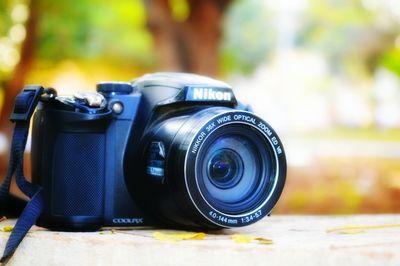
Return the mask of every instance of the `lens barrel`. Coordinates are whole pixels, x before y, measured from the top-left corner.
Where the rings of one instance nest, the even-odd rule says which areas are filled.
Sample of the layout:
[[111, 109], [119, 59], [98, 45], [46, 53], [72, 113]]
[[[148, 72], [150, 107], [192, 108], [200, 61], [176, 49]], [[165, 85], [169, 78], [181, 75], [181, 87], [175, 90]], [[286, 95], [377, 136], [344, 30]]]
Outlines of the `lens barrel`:
[[[142, 168], [143, 177], [135, 187], [139, 188], [133, 192], [144, 205], [144, 210], [150, 210], [152, 215], [168, 225], [208, 228], [237, 227], [252, 224], [270, 213], [277, 201], [283, 189], [286, 173], [286, 160], [282, 144], [275, 132], [265, 121], [251, 113], [223, 107], [210, 107], [171, 117], [164, 120], [152, 128], [143, 140], [144, 147], [141, 161], [148, 162]], [[153, 147], [163, 147], [163, 151], [157, 150]]]

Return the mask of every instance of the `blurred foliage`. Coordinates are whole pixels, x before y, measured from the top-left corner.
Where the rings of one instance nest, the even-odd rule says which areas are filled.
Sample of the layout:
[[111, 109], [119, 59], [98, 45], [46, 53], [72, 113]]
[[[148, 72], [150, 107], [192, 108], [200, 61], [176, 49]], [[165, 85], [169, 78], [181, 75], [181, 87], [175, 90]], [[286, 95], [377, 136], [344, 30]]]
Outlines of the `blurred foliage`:
[[0, 73], [0, 84], [12, 74], [12, 71], [20, 59], [19, 50], [26, 34], [24, 24], [28, 16], [28, 8], [24, 0], [8, 0], [0, 2]]
[[11, 1], [0, 1], [0, 22], [1, 20], [0, 27], [0, 32], [1, 36], [8, 34], [8, 31], [12, 24], [12, 21], [10, 13], [11, 13], [11, 9], [13, 5], [11, 5]]
[[42, 0], [42, 4], [41, 9], [46, 12], [42, 15], [39, 32], [39, 57], [43, 60], [49, 60], [56, 62], [65, 58], [72, 58], [85, 60], [102, 58], [105, 59], [104, 64], [112, 62], [129, 61], [134, 65], [143, 66], [147, 66], [152, 63], [152, 40], [150, 35], [146, 28], [146, 14], [143, 2], [139, 0], [122, 0], [111, 3], [105, 0], [91, 1], [93, 0], [82, 0], [78, 3], [71, 1], [60, 1]]
[[395, 48], [385, 52], [381, 59], [381, 64], [388, 69], [397, 75], [400, 76], [400, 46], [399, 48]]
[[[385, 10], [366, 9], [365, 0], [307, 0], [305, 9], [299, 11], [300, 17], [296, 18], [299, 29], [296, 34], [296, 47], [323, 54], [330, 62], [331, 69], [334, 73], [349, 76], [364, 78], [369, 77], [377, 67], [383, 66], [397, 73], [400, 69], [394, 62], [399, 61], [398, 57], [388, 58], [395, 55], [394, 53], [386, 54], [393, 46], [394, 40], [399, 33], [400, 20], [387, 16], [383, 18]], [[277, 29], [280, 16], [285, 16], [278, 7], [272, 8], [277, 4], [273, 1], [236, 0], [226, 15], [224, 26], [224, 37], [221, 46], [221, 66], [224, 73], [234, 72], [248, 74], [252, 72], [256, 67], [270, 59], [277, 50], [277, 39], [280, 34]], [[385, 19], [390, 21], [385, 23], [381, 21]], [[385, 54], [383, 65], [381, 58]], [[382, 26], [386, 23], [391, 26]], [[294, 14], [285, 14], [289, 16]]]
[[314, 131], [301, 134], [305, 139], [318, 139], [333, 140], [337, 139], [358, 140], [383, 141], [400, 141], [400, 129], [394, 129], [396, 128], [388, 129], [366, 128], [361, 128], [357, 130], [351, 128], [335, 127], [337, 128], [332, 128], [328, 130], [314, 130]]
[[185, 21], [188, 17], [190, 13], [190, 8], [189, 4], [187, 0], [169, 0], [171, 11], [172, 16], [176, 21], [181, 22]]
[[272, 54], [275, 48], [276, 36], [275, 26], [273, 22], [273, 14], [266, 9], [258, 0], [237, 0], [231, 6], [226, 15], [223, 28], [224, 34], [221, 46], [221, 67], [223, 73], [228, 73], [235, 72], [249, 74], [259, 65], [267, 60]]
[[328, 57], [335, 72], [340, 72], [357, 71], [362, 73], [366, 71], [364, 62], [360, 60], [362, 50], [366, 47], [362, 44], [363, 36], [369, 33], [373, 28], [374, 14], [366, 10], [362, 5], [360, 0], [332, 1], [310, 0], [310, 8], [304, 13], [304, 25], [302, 31], [298, 37], [299, 45], [306, 48], [323, 54]]
[[[139, 69], [150, 69], [155, 66], [156, 62], [152, 37], [146, 27], [146, 12], [143, 0], [123, 0], [111, 3], [105, 0], [82, 0], [77, 3], [70, 1], [61, 1], [41, 0], [39, 9], [41, 10], [40, 19], [37, 56], [39, 60], [55, 63], [67, 58], [80, 62], [93, 60], [102, 64], [114, 64]], [[379, 25], [380, 14], [364, 7], [363, 0], [308, 0], [305, 10], [301, 10], [297, 23], [300, 27], [296, 34], [296, 46], [324, 54], [331, 62], [332, 69], [335, 73], [355, 76], [366, 77], [378, 66], [383, 66], [396, 73], [400, 72], [398, 64], [398, 50], [393, 48], [393, 41], [398, 33], [399, 24], [394, 22], [392, 27], [383, 29]], [[277, 27], [282, 14], [279, 9], [273, 8], [275, 1], [235, 0], [226, 13], [223, 23], [223, 38], [220, 48], [220, 66], [222, 74], [237, 73], [250, 74], [255, 68], [271, 59], [277, 49], [279, 33]], [[17, 4], [26, 8], [28, 0], [5, 0], [0, 3], [0, 48], [5, 49], [1, 44], [10, 41], [9, 33], [16, 23], [12, 15]], [[169, 0], [172, 15], [176, 21], [185, 21], [190, 13], [190, 7], [187, 0]], [[0, 73], [3, 77], [11, 72], [9, 65], [6, 70], [0, 64]], [[10, 50], [9, 57], [14, 54], [13, 58], [18, 60], [18, 50]], [[22, 30], [14, 27], [14, 33]], [[14, 48], [19, 49], [18, 45], [13, 44]]]
[[[113, 72], [112, 69], [125, 68], [121, 71], [130, 70], [131, 75], [117, 75], [116, 78], [130, 78], [140, 69], [139, 74], [155, 65], [155, 59], [153, 53], [153, 47], [152, 38], [146, 27], [146, 10], [142, 0], [121, 0], [113, 3], [103, 0], [82, 0], [78, 3], [71, 1], [60, 1], [40, 0], [38, 8], [39, 22], [36, 39], [36, 57], [34, 71], [39, 73], [41, 69], [54, 75], [54, 68], [66, 60], [73, 60], [75, 65], [79, 65], [82, 71], [91, 72], [93, 68], [100, 69], [101, 73]], [[19, 50], [25, 35], [24, 23], [28, 14], [29, 1], [23, 0], [0, 1], [0, 83], [8, 79], [19, 60]]]
[[399, 195], [400, 197], [400, 174], [399, 163], [397, 159], [377, 158], [318, 158], [308, 167], [293, 167], [289, 169], [287, 180], [290, 180], [290, 186], [286, 186], [276, 209], [278, 213], [290, 213], [339, 214], [364, 213], [380, 212], [378, 213], [399, 212], [400, 208]]

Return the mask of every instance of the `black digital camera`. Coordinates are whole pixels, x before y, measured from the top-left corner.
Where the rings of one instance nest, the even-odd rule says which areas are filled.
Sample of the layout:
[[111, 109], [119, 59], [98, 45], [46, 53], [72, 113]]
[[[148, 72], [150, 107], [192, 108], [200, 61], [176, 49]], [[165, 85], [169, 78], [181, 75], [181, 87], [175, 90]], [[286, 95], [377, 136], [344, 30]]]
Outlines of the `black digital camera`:
[[103, 226], [140, 226], [149, 225], [179, 228], [195, 228], [212, 229], [250, 225], [269, 214], [279, 198], [285, 183], [286, 161], [282, 143], [272, 128], [262, 119], [250, 112], [249, 107], [238, 103], [229, 85], [220, 81], [198, 75], [179, 73], [158, 73], [146, 75], [130, 83], [118, 82], [104, 82], [97, 85], [97, 94], [78, 94], [72, 97], [51, 96], [42, 98], [34, 116], [32, 143], [32, 180], [43, 188], [44, 210], [37, 224], [55, 230], [80, 231], [95, 230]]

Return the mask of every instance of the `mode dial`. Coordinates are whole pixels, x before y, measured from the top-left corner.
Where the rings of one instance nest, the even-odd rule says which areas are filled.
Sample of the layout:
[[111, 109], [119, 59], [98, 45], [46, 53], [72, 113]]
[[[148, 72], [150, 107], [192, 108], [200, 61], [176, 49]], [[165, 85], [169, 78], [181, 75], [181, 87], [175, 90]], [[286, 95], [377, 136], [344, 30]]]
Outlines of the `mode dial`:
[[105, 94], [113, 94], [111, 93], [118, 94], [129, 94], [133, 92], [133, 88], [131, 84], [127, 82], [120, 82], [113, 81], [109, 82], [102, 82], [97, 84], [96, 88], [97, 92], [99, 92]]

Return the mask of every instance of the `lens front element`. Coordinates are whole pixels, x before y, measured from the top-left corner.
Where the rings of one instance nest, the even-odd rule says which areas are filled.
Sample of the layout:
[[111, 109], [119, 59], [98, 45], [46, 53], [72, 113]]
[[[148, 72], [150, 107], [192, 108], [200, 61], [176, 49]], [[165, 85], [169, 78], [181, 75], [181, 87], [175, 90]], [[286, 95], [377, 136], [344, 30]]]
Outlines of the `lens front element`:
[[208, 203], [216, 209], [224, 213], [235, 215], [239, 215], [249, 211], [253, 208], [260, 205], [267, 197], [267, 192], [273, 181], [268, 179], [271, 175], [272, 156], [265, 147], [269, 145], [262, 134], [243, 124], [230, 124], [222, 127], [212, 135], [207, 143], [199, 154], [198, 169], [198, 183], [201, 191]]
[[221, 189], [228, 189], [234, 187], [241, 179], [243, 175], [243, 169], [244, 167], [243, 162], [239, 154], [233, 150], [228, 148], [223, 148], [219, 149], [214, 146], [215, 150], [208, 160], [207, 167], [207, 176], [212, 185]]

